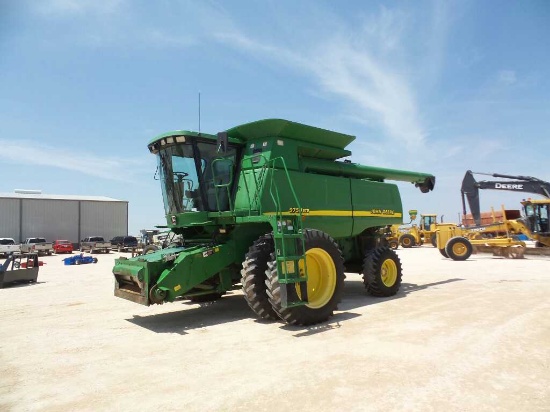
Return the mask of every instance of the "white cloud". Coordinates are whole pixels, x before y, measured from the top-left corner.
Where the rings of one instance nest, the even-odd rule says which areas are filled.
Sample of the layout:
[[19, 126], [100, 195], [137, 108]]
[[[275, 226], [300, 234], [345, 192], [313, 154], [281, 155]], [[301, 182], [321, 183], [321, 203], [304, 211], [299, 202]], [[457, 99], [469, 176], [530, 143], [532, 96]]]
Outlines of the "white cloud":
[[0, 151], [0, 158], [12, 163], [54, 167], [81, 173], [91, 176], [110, 180], [131, 182], [135, 174], [132, 170], [139, 170], [140, 162], [135, 160], [131, 160], [118, 158], [110, 158], [103, 156], [99, 156], [81, 151], [72, 151], [67, 149], [44, 145], [38, 145], [34, 142], [20, 140], [16, 142], [0, 139], [0, 147], [2, 147], [2, 151]]
[[507, 85], [511, 85], [517, 82], [517, 77], [515, 71], [511, 70], [501, 70], [500, 72], [499, 70], [497, 77], [499, 82], [504, 84]]
[[[343, 98], [351, 109], [351, 116], [363, 120], [363, 124], [371, 124], [372, 118], [381, 125], [391, 138], [411, 149], [424, 145], [426, 133], [421, 121], [414, 93], [408, 79], [396, 69], [391, 56], [385, 60], [375, 57], [376, 53], [373, 49], [387, 51], [396, 48], [397, 38], [386, 35], [391, 31], [388, 26], [393, 21], [385, 10], [381, 16], [380, 33], [374, 33], [378, 43], [374, 46], [368, 42], [353, 41], [353, 36], [336, 34], [309, 47], [291, 49], [254, 40], [236, 29], [228, 30], [213, 34], [217, 40], [248, 53], [258, 59], [269, 59], [273, 62], [288, 66], [312, 77], [323, 92]], [[377, 26], [371, 26], [371, 35]]]

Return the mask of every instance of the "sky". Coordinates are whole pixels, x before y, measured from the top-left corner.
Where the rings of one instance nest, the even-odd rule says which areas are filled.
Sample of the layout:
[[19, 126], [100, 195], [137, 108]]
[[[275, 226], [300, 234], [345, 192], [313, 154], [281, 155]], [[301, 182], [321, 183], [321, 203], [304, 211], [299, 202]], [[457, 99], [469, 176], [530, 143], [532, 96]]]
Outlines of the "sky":
[[[213, 134], [244, 123], [267, 118], [281, 118], [357, 136], [349, 148], [353, 153], [349, 160], [361, 164], [431, 173], [437, 177], [435, 191], [425, 195], [408, 183], [399, 183], [404, 209], [443, 215], [446, 222], [456, 222], [461, 209], [460, 187], [465, 171], [534, 176], [549, 182], [550, 125], [550, 2], [545, 0], [515, 1], [347, 1], [299, 0], [256, 1], [36, 0], [0, 0], [0, 177], [0, 192], [12, 192], [17, 188], [42, 190], [44, 194], [98, 195], [129, 201], [129, 233], [165, 224], [159, 181], [154, 180], [156, 164], [146, 145], [154, 136], [175, 129], [199, 130], [198, 95], [201, 100], [201, 131]], [[520, 207], [519, 200], [532, 195], [485, 190], [481, 194], [482, 210]]]

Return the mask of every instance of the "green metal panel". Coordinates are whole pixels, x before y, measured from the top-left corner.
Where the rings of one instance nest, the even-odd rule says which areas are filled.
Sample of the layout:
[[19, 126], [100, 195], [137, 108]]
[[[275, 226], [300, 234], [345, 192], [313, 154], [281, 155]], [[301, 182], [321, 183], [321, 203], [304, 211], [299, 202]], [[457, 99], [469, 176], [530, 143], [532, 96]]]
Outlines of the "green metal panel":
[[351, 196], [353, 199], [353, 206], [354, 210], [353, 217], [354, 222], [353, 227], [352, 236], [356, 236], [369, 227], [379, 227], [387, 225], [402, 223], [403, 216], [402, 205], [398, 187], [393, 184], [354, 179], [350, 179], [351, 189]]
[[293, 196], [291, 188], [284, 172], [280, 170], [272, 170], [273, 182], [268, 179], [262, 192], [261, 211], [265, 214], [272, 214], [277, 212], [277, 203], [274, 199], [274, 192], [278, 190], [280, 210], [284, 216], [297, 215], [302, 212], [303, 227], [318, 229], [327, 233], [336, 238], [350, 236], [352, 229], [352, 208], [350, 192], [350, 179], [288, 171], [298, 199], [298, 204]]
[[269, 137], [286, 138], [328, 146], [334, 148], [343, 149], [356, 138], [353, 136], [331, 131], [290, 121], [279, 119], [266, 119], [237, 126], [227, 130], [229, 136], [246, 141], [253, 139], [259, 139]]

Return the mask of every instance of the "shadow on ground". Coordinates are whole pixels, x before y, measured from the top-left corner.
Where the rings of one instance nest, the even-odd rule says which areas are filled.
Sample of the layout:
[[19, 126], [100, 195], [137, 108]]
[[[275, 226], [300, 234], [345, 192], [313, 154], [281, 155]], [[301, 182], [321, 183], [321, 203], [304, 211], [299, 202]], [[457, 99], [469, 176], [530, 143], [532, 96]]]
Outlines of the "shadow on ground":
[[[146, 316], [135, 316], [127, 321], [157, 333], [174, 333], [185, 335], [190, 330], [198, 329], [255, 317], [241, 294], [235, 294], [222, 297], [218, 301], [198, 304], [187, 301], [178, 301], [173, 305], [191, 306], [183, 310]], [[463, 280], [458, 278], [421, 285], [403, 283], [400, 292], [394, 296], [386, 298], [378, 298], [367, 295], [363, 283], [359, 281], [345, 281], [343, 298], [338, 307], [338, 313], [325, 322], [311, 326], [298, 326], [284, 325], [280, 328], [292, 332], [299, 332], [295, 337], [309, 336], [341, 327], [341, 322], [360, 316], [360, 314], [351, 312], [354, 309], [405, 297], [410, 293]], [[256, 324], [269, 324], [274, 322], [257, 319]]]

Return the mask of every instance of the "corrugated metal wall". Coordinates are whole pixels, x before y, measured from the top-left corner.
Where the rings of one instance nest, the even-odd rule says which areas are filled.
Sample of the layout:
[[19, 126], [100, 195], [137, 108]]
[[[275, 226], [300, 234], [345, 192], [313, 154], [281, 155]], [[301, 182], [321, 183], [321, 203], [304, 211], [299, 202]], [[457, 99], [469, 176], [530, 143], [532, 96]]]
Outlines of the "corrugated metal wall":
[[42, 199], [23, 199], [23, 209], [22, 232], [21, 241], [28, 237], [45, 237], [49, 242], [58, 239], [65, 239], [74, 242], [78, 242], [78, 201]]
[[20, 240], [20, 199], [0, 198], [0, 237], [14, 238], [16, 242]]
[[115, 236], [127, 234], [127, 203], [119, 202], [105, 202], [81, 201], [81, 237], [94, 236], [103, 236], [106, 240], [110, 240]]
[[45, 237], [49, 242], [58, 239], [65, 239], [77, 244], [83, 237], [96, 235], [102, 236], [107, 240], [120, 235], [127, 235], [128, 227], [128, 202], [113, 202], [81, 200], [27, 199], [13, 198], [0, 198], [0, 237], [10, 237], [19, 242], [28, 237]]

